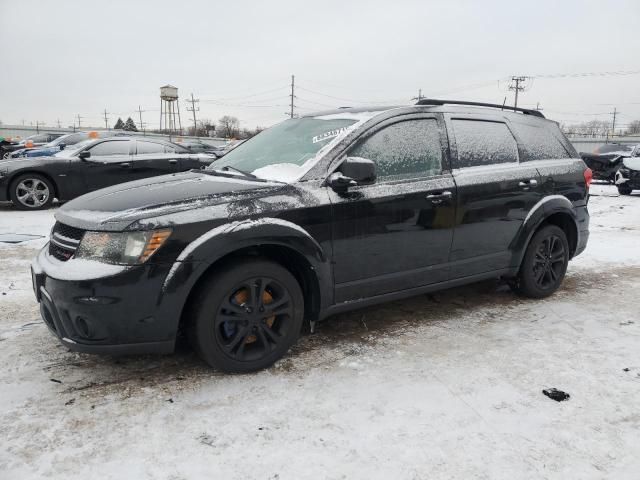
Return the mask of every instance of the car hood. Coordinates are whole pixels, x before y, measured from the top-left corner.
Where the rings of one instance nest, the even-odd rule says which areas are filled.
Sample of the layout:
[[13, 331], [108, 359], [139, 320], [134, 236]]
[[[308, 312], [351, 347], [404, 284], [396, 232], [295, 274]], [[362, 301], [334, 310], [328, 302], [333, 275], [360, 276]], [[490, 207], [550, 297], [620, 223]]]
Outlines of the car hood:
[[89, 230], [116, 231], [139, 228], [142, 220], [159, 219], [151, 224], [163, 225], [162, 216], [170, 216], [175, 220], [174, 214], [227, 203], [241, 199], [249, 199], [271, 194], [275, 190], [286, 187], [284, 183], [253, 180], [245, 177], [228, 174], [212, 175], [196, 170], [150, 178], [116, 185], [83, 195], [65, 204], [57, 211], [55, 216], [58, 221], [78, 228]]
[[6, 170], [11, 171], [17, 169], [22, 169], [26, 167], [36, 167], [41, 165], [45, 160], [55, 159], [55, 157], [47, 156], [42, 156], [38, 157], [23, 157], [3, 159], [0, 160], [0, 171]]

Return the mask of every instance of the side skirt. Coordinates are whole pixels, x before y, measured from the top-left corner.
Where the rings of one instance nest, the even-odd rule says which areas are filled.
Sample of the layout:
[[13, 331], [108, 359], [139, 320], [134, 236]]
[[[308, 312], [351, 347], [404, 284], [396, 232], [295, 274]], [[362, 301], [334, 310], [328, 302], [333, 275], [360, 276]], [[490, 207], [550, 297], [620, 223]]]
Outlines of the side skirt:
[[323, 320], [328, 317], [337, 314], [382, 303], [398, 300], [436, 291], [460, 286], [494, 278], [516, 276], [518, 268], [506, 268], [446, 281], [386, 294], [336, 304], [321, 312], [318, 320]]

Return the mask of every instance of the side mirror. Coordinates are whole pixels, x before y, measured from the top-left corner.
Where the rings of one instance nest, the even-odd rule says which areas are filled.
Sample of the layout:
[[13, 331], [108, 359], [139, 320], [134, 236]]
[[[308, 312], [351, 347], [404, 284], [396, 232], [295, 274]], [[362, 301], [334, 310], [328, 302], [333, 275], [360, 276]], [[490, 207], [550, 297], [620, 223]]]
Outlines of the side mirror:
[[337, 171], [332, 174], [329, 178], [328, 183], [335, 191], [344, 192], [350, 187], [358, 185], [365, 185], [372, 184], [376, 181], [375, 163], [371, 160], [358, 157], [346, 157], [339, 167]]
[[64, 150], [66, 148], [66, 144], [64, 142], [60, 142], [62, 143], [59, 143], [59, 148], [60, 150]]
[[85, 150], [85, 151], [80, 152], [78, 156], [80, 159], [85, 160], [89, 158], [90, 158], [91, 154], [90, 151]]

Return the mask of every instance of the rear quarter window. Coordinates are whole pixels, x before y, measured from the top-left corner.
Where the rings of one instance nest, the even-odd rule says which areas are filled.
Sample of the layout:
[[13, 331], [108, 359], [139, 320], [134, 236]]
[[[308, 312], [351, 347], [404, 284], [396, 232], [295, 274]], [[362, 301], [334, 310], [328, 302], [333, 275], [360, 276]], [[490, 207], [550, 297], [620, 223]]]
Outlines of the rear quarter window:
[[522, 143], [523, 148], [522, 161], [571, 158], [571, 156], [552, 130], [553, 127], [546, 125], [534, 125], [511, 121], [512, 127]]
[[505, 123], [479, 120], [453, 119], [452, 122], [457, 150], [457, 158], [454, 164], [454, 168], [459, 168], [518, 162], [518, 150], [516, 141]]

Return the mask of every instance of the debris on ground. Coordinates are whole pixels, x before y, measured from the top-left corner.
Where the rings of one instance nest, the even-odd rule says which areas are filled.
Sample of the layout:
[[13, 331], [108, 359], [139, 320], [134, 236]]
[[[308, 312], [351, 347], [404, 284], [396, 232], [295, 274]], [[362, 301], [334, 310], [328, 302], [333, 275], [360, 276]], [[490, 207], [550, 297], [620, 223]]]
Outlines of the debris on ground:
[[543, 394], [552, 399], [558, 402], [565, 401], [569, 399], [570, 398], [570, 394], [555, 388], [549, 388], [551, 389], [546, 389], [542, 390]]

